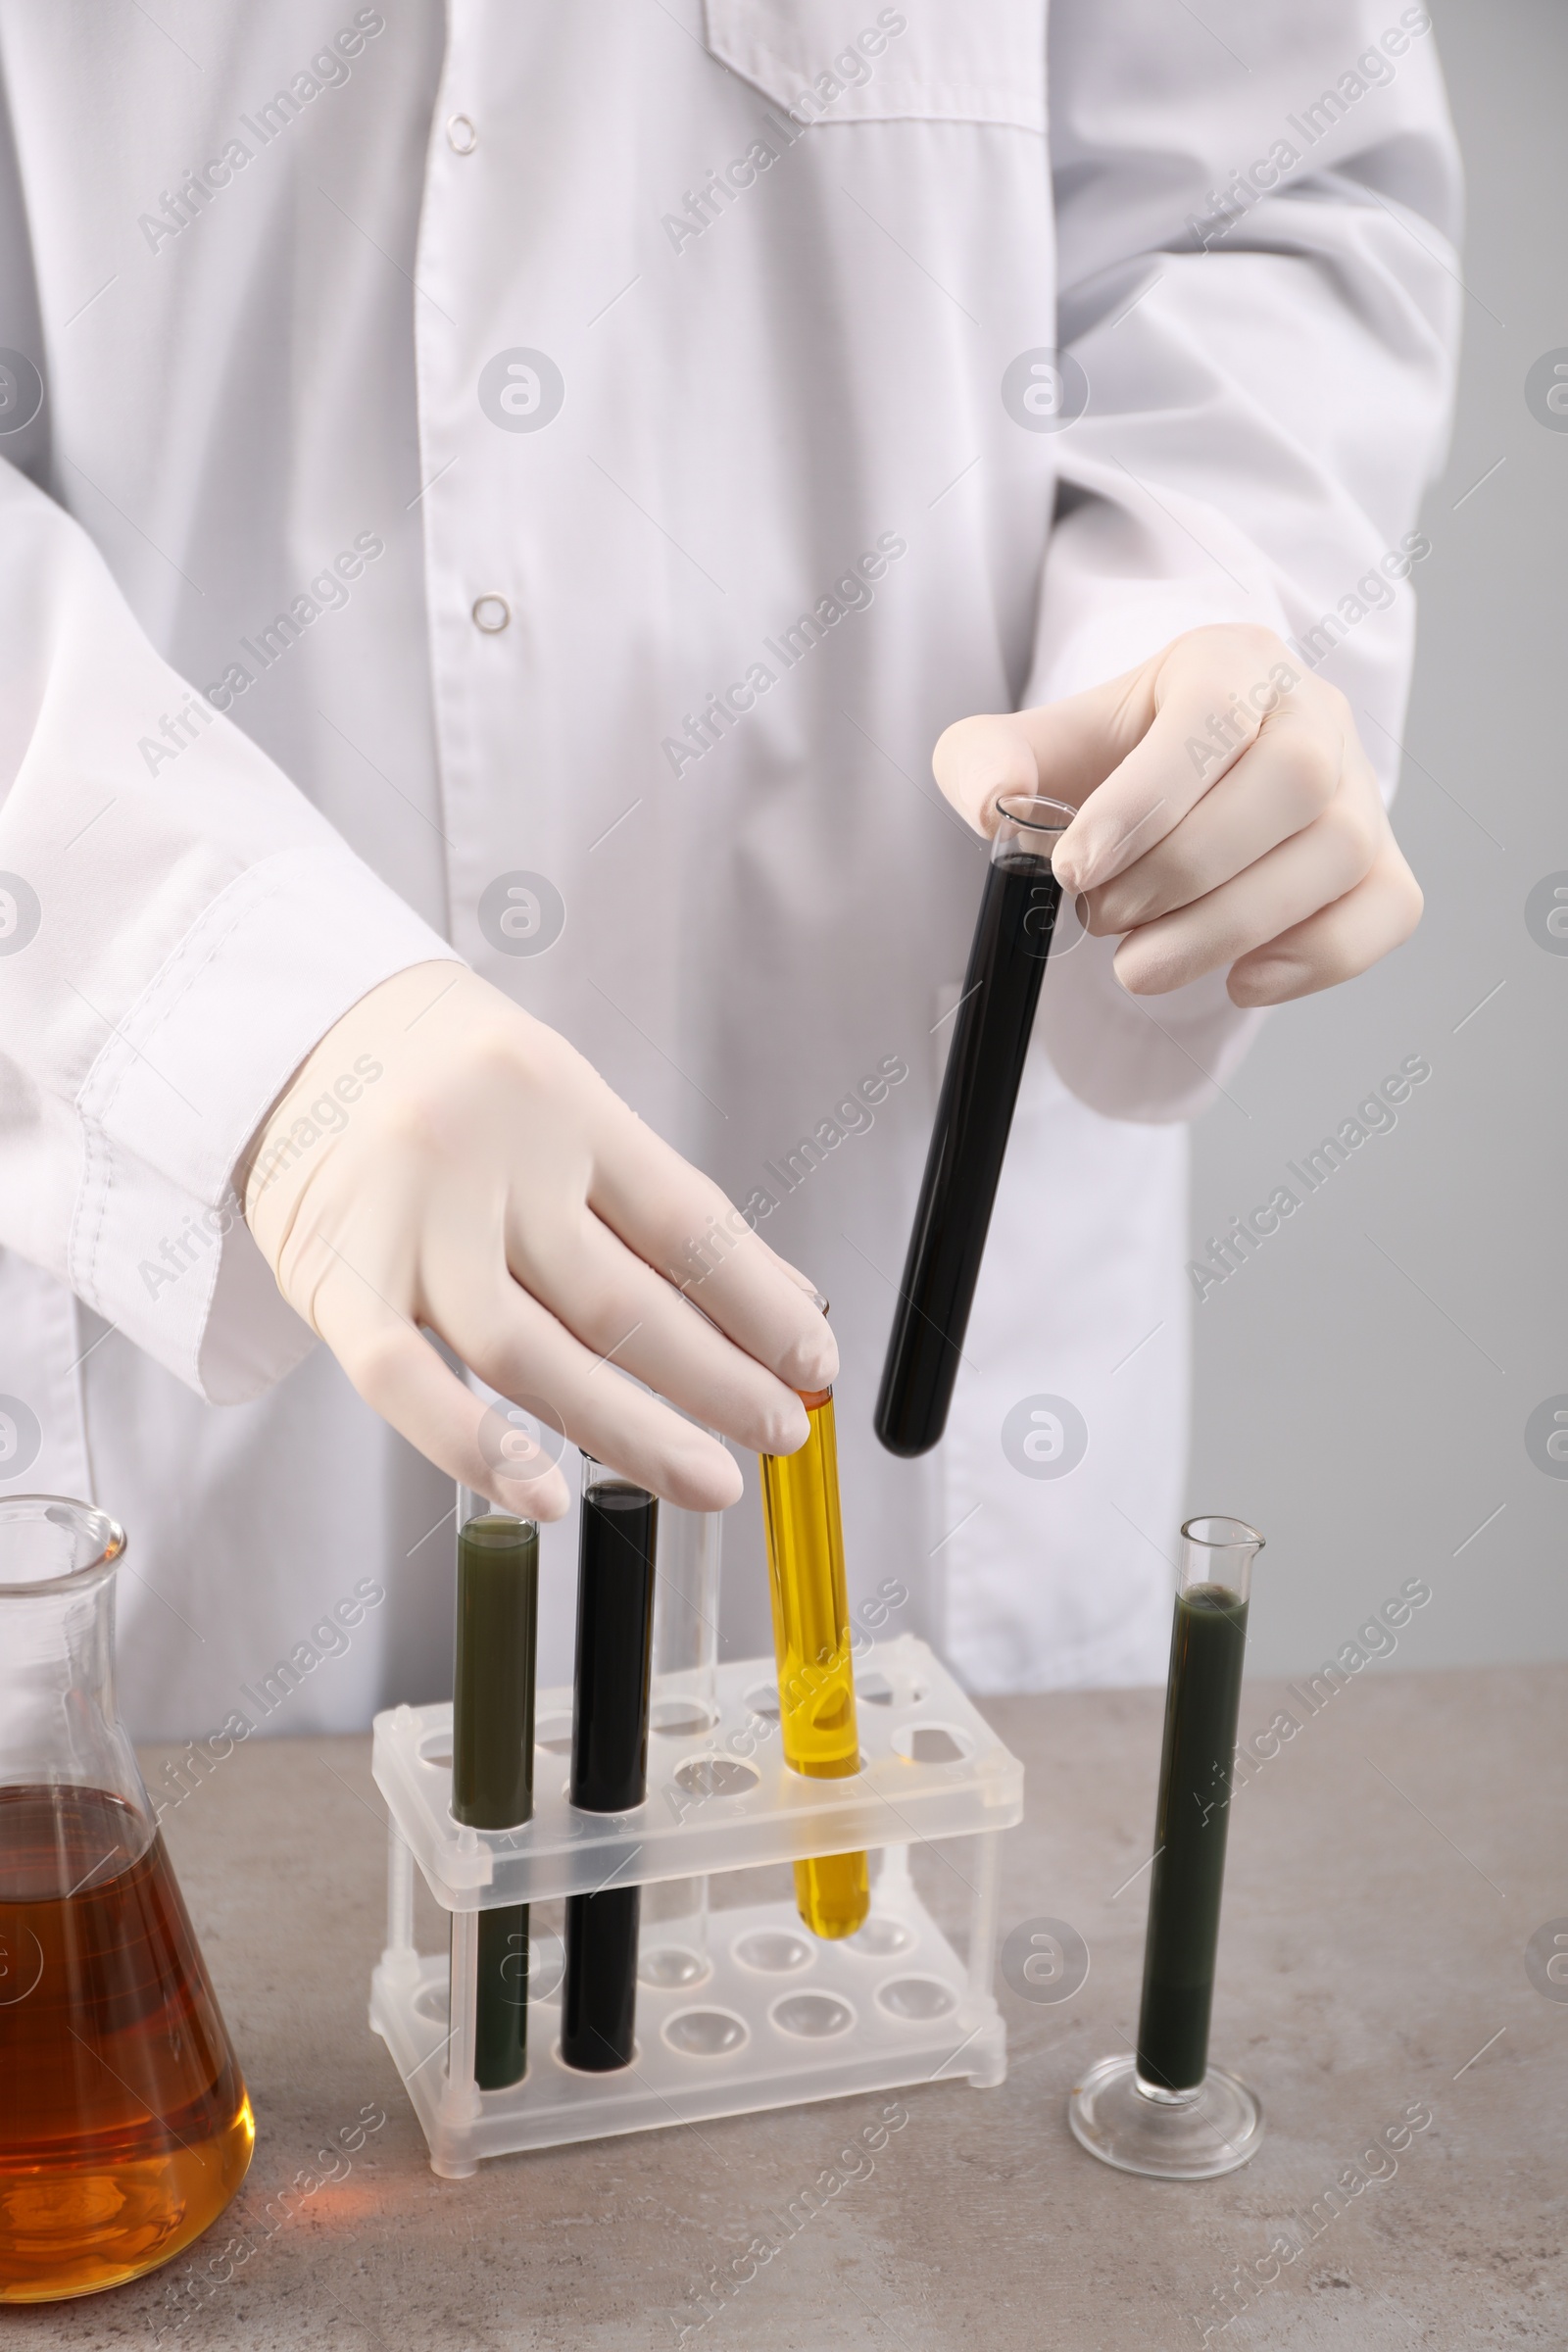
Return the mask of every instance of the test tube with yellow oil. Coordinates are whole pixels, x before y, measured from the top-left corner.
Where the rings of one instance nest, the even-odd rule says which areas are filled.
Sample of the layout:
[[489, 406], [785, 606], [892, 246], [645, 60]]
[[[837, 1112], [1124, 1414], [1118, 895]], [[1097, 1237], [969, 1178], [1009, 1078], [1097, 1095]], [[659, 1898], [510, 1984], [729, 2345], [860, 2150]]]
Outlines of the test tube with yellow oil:
[[[809, 1777], [848, 1777], [859, 1767], [832, 1390], [802, 1393], [809, 1423], [808, 1443], [793, 1455], [760, 1457], [784, 1757], [790, 1768]], [[848, 1936], [862, 1926], [870, 1906], [867, 1858], [863, 1851], [798, 1861], [794, 1869], [800, 1918], [812, 1933], [827, 1939]]]

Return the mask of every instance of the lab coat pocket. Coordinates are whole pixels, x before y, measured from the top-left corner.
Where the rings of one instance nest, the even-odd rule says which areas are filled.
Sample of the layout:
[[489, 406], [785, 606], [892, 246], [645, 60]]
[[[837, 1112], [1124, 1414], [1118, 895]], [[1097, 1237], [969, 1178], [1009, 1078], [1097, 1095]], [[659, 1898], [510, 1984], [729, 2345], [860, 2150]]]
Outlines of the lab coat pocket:
[[875, 0], [706, 0], [707, 42], [710, 53], [803, 124], [908, 120], [945, 121], [1003, 125], [1043, 133], [1046, 129], [1046, 0], [920, 0], [920, 5], [876, 7]]

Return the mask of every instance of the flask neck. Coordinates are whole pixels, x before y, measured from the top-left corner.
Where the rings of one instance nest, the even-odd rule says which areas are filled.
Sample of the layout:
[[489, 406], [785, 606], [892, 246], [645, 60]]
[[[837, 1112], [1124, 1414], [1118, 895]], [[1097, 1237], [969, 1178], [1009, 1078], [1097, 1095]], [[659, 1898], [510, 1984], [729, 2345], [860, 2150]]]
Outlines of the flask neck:
[[17, 1495], [0, 1503], [0, 1788], [44, 1788], [74, 1787], [100, 1790], [128, 1806], [152, 1829], [151, 1812], [132, 1748], [118, 1714], [115, 1684], [115, 1572], [125, 1545], [122, 1534], [105, 1515], [64, 1498]]

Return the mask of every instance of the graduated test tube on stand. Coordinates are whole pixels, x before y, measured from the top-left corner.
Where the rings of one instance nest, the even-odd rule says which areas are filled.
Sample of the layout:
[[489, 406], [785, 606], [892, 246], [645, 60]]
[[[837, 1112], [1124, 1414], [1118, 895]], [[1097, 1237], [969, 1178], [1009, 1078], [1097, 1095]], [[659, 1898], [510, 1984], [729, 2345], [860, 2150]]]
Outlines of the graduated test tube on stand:
[[1246, 2083], [1206, 2063], [1251, 1571], [1264, 1540], [1240, 1520], [1209, 1515], [1184, 1524], [1179, 1589], [1176, 1596], [1136, 2054], [1121, 2053], [1097, 2064], [1070, 2096], [1068, 2120], [1082, 2146], [1117, 2169], [1170, 2179], [1206, 2179], [1232, 2171], [1255, 2153], [1264, 2132], [1260, 2104]]

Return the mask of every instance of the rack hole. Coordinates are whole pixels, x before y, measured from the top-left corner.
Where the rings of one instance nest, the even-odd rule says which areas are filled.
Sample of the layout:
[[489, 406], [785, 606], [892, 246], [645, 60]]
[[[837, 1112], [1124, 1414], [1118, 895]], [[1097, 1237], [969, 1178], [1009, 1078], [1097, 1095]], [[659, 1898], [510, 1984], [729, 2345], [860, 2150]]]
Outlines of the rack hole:
[[974, 1742], [967, 1733], [956, 1727], [940, 1724], [903, 1726], [893, 1737], [894, 1751], [906, 1761], [918, 1764], [948, 1764], [966, 1761], [974, 1752]]
[[656, 1735], [668, 1738], [701, 1738], [709, 1732], [718, 1720], [717, 1711], [705, 1703], [691, 1698], [670, 1698], [654, 1702], [650, 1712], [650, 1728]]
[[776, 2002], [769, 2013], [773, 2023], [782, 2032], [802, 2038], [822, 2039], [835, 2036], [849, 2030], [855, 2022], [855, 2015], [848, 2003], [830, 1994], [810, 1990], [791, 1995]]
[[842, 1948], [874, 1958], [890, 1957], [908, 1948], [914, 1940], [912, 1932], [901, 1922], [890, 1918], [873, 1916], [853, 1936], [844, 1939]]
[[727, 2056], [744, 2047], [750, 2036], [742, 2019], [716, 2008], [681, 2011], [666, 2021], [662, 2029], [664, 2041], [678, 2053], [702, 2057]]
[[688, 1792], [703, 1798], [739, 1796], [759, 1785], [760, 1775], [743, 1759], [719, 1755], [706, 1755], [688, 1759], [678, 1767], [673, 1777], [678, 1786]]
[[421, 1762], [435, 1769], [449, 1769], [452, 1763], [453, 1749], [453, 1734], [449, 1728], [428, 1733], [418, 1741], [417, 1754]]
[[641, 1982], [658, 1988], [674, 1989], [691, 1987], [703, 1982], [710, 1972], [710, 1965], [705, 1956], [690, 1947], [676, 1944], [662, 1944], [643, 1951], [639, 1954], [638, 1975]]
[[877, 1672], [857, 1680], [857, 1692], [869, 1698], [870, 1703], [877, 1705], [918, 1707], [924, 1704], [929, 1694], [928, 1688], [922, 1681], [902, 1678], [895, 1682]]
[[957, 1997], [951, 1986], [934, 1978], [911, 1977], [895, 1980], [879, 1988], [877, 1995], [879, 2005], [891, 2016], [906, 2021], [927, 2021], [950, 2015], [957, 2007]]
[[538, 1748], [553, 1754], [569, 1754], [572, 1742], [572, 1721], [570, 1715], [562, 1713], [544, 1716], [535, 1727], [535, 1743]]
[[756, 1930], [740, 1937], [733, 1947], [733, 1956], [742, 1966], [765, 1974], [792, 1973], [808, 1966], [812, 1958], [811, 1948], [805, 1938], [788, 1931]]

